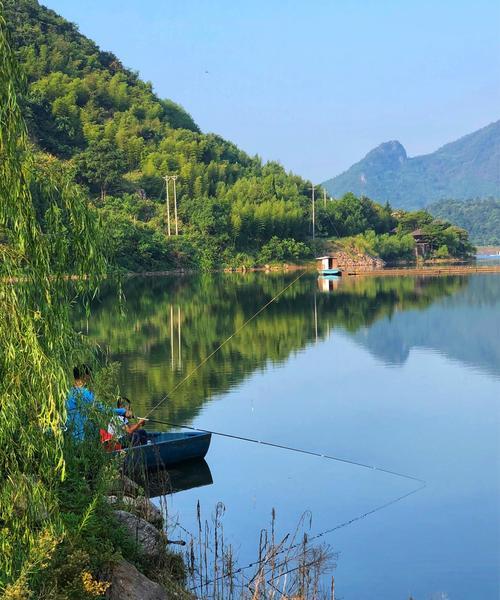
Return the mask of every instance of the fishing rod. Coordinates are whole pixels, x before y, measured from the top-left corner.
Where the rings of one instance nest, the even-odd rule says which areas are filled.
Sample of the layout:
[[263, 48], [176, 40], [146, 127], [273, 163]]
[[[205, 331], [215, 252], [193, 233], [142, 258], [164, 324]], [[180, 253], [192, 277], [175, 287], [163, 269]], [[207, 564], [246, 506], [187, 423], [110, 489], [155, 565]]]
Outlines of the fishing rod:
[[237, 440], [271, 447], [334, 461], [348, 464], [372, 470], [415, 481], [425, 485], [425, 481], [414, 476], [375, 466], [353, 460], [304, 449], [298, 448], [276, 443], [218, 431], [214, 431], [170, 422], [162, 420], [149, 418], [145, 418], [142, 420], [178, 428], [182, 428], [190, 430], [219, 436]]

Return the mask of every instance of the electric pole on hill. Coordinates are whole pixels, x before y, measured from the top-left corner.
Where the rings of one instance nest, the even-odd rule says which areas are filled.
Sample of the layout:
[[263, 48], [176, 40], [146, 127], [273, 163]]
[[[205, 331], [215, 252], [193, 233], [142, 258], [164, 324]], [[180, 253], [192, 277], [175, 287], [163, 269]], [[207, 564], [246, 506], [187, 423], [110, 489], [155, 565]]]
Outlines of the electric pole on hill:
[[175, 229], [175, 235], [178, 235], [178, 221], [177, 204], [176, 185], [177, 175], [165, 175], [164, 179], [166, 183], [166, 194], [167, 216], [167, 230], [168, 236], [171, 236], [170, 206], [169, 193], [169, 181], [172, 180], [173, 182], [174, 209]]
[[324, 203], [324, 207], [326, 210], [327, 202], [327, 193], [325, 188], [323, 188], [323, 195]]
[[167, 218], [167, 233], [169, 237], [171, 235], [170, 216], [170, 212], [169, 191], [169, 176], [165, 176], [164, 178], [166, 187], [166, 196]]
[[315, 240], [315, 187], [313, 183], [311, 190], [312, 194], [312, 239]]
[[178, 225], [177, 206], [176, 185], [177, 175], [173, 175], [169, 178], [171, 178], [173, 182], [174, 203], [175, 226], [176, 235], [178, 235]]

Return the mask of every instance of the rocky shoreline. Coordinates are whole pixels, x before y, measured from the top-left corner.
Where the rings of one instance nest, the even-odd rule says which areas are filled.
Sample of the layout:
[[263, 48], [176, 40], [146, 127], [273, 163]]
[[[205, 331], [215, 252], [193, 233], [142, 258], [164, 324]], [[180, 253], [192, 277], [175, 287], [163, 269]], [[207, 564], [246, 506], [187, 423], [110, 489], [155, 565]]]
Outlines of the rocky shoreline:
[[[113, 564], [108, 579], [109, 585], [105, 596], [110, 600], [166, 600], [172, 598], [187, 598], [191, 596], [184, 586], [184, 564], [181, 556], [168, 550], [167, 545], [172, 542], [168, 540], [165, 531], [166, 515], [143, 494], [140, 486], [123, 474], [114, 481], [106, 497], [107, 502], [114, 507], [113, 516], [119, 526], [134, 540], [141, 555], [147, 565], [147, 575], [125, 559]], [[170, 572], [173, 564], [177, 577], [172, 577]]]

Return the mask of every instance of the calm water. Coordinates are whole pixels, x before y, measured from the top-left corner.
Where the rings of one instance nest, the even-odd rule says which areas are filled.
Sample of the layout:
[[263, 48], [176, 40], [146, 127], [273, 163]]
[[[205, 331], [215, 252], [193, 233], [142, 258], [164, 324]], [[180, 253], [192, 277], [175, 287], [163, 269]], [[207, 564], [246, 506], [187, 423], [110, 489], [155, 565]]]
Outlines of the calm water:
[[[169, 514], [189, 531], [194, 531], [196, 502], [199, 498], [205, 518], [209, 519], [218, 500], [225, 504], [224, 527], [226, 541], [233, 543], [242, 564], [255, 558], [260, 529], [269, 525], [272, 507], [276, 508], [279, 531], [292, 531], [306, 510], [313, 517], [307, 528], [311, 535], [357, 519], [323, 538], [338, 553], [335, 573], [337, 597], [348, 599], [421, 600], [494, 600], [500, 598], [500, 274], [438, 278], [372, 278], [343, 281], [324, 292], [313, 275], [305, 275], [183, 384], [154, 414], [157, 418], [327, 453], [424, 478], [428, 487], [399, 501], [391, 502], [416, 488], [414, 482], [372, 470], [214, 436], [207, 460], [214, 484], [187, 490], [168, 497]], [[121, 365], [121, 387], [139, 414], [154, 405], [226, 338], [296, 276], [251, 274], [133, 279], [125, 283], [125, 315], [119, 309], [114, 289], [105, 290], [89, 321], [89, 332]], [[188, 536], [178, 529], [176, 537]]]

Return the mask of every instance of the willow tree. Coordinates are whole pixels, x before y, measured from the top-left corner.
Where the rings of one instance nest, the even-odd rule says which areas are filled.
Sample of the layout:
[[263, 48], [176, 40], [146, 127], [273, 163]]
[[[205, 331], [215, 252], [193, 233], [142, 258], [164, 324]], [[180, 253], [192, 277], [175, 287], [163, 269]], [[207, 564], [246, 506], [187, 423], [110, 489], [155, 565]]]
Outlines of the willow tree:
[[[46, 564], [47, 558], [65, 534], [58, 515], [57, 484], [65, 475], [63, 424], [70, 366], [83, 355], [85, 341], [73, 331], [70, 320], [71, 302], [79, 301], [94, 288], [105, 265], [100, 253], [98, 228], [93, 214], [80, 190], [72, 184], [69, 175], [50, 157], [37, 155], [29, 141], [21, 110], [24, 82], [8, 40], [2, 2], [0, 1], [0, 371], [0, 592], [13, 597], [26, 597], [30, 578]], [[68, 284], [68, 275], [75, 275], [73, 284]]]

